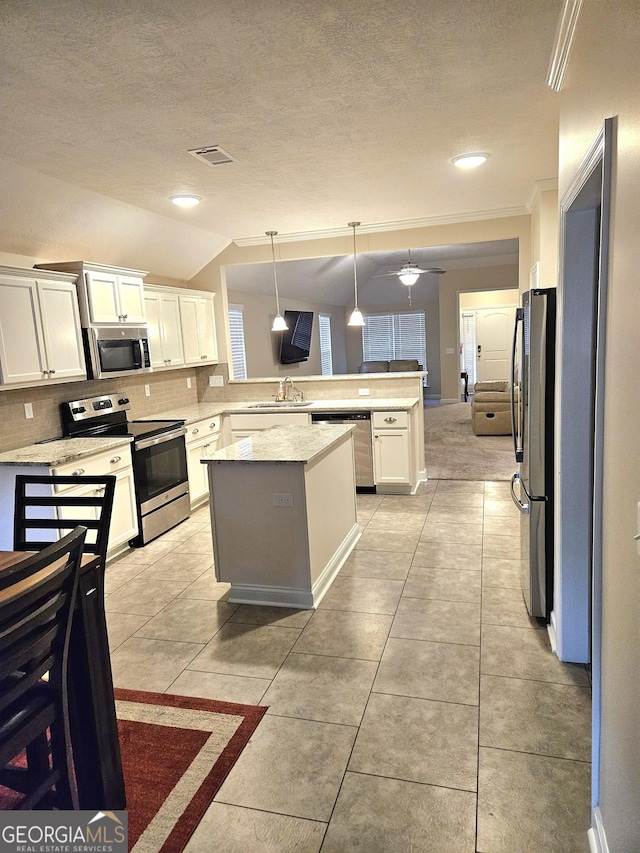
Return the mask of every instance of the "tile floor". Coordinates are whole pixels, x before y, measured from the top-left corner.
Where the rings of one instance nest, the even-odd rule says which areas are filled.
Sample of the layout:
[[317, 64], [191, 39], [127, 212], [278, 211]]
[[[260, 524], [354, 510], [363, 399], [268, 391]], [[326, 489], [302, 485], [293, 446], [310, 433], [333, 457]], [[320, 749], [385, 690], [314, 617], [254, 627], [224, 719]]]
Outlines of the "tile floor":
[[519, 547], [519, 519], [504, 482], [433, 481], [422, 485], [416, 497], [358, 495], [362, 537], [316, 612], [229, 604], [228, 586], [214, 582], [208, 508], [143, 549], [129, 553], [108, 567], [106, 599], [115, 685], [266, 705], [270, 708], [187, 846], [187, 853], [318, 853], [469, 853], [588, 852], [587, 830], [590, 824], [590, 683], [585, 667], [561, 664], [550, 652], [546, 631], [528, 618], [521, 595], [516, 558]]

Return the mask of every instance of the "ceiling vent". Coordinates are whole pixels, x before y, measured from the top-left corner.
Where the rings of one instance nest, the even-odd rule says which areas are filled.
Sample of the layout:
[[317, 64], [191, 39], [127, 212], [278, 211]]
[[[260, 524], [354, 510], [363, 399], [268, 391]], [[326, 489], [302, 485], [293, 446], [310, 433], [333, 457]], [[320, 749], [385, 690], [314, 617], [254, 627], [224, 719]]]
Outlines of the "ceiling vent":
[[232, 157], [219, 146], [213, 145], [188, 151], [190, 154], [211, 166], [217, 166], [229, 163], [235, 162], [234, 158]]

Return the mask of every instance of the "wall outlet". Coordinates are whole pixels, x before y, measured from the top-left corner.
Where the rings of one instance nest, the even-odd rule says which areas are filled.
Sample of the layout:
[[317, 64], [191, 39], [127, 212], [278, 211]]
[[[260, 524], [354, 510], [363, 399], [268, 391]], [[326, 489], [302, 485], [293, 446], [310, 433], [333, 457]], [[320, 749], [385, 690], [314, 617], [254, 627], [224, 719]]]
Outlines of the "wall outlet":
[[368, 396], [370, 392], [369, 393], [369, 388], [359, 388], [359, 396]]
[[28, 419], [32, 419], [33, 417], [33, 408], [31, 403], [24, 403], [24, 410], [25, 418]]
[[191, 378], [189, 377], [188, 376], [186, 380], [187, 388], [190, 389], [191, 389]]
[[224, 384], [223, 376], [213, 375], [209, 375], [209, 387], [222, 387]]
[[293, 494], [289, 493], [273, 493], [272, 497], [273, 501], [273, 506], [280, 507], [293, 507]]
[[150, 386], [149, 384], [145, 384], [144, 387], [144, 392], [147, 397], [149, 397], [151, 393], [150, 390]]
[[449, 347], [447, 347], [446, 350], [446, 354], [449, 355], [455, 354], [455, 348]]

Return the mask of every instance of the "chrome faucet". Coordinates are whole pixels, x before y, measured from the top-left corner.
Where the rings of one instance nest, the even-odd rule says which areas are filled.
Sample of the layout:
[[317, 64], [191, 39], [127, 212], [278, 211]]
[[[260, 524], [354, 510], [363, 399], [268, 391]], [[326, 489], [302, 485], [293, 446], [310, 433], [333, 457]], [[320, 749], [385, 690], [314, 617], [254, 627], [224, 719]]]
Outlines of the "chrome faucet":
[[[296, 402], [304, 402], [304, 392], [303, 392], [296, 388], [291, 377], [287, 376], [283, 381], [284, 399]], [[288, 392], [286, 391], [287, 381], [289, 384]]]

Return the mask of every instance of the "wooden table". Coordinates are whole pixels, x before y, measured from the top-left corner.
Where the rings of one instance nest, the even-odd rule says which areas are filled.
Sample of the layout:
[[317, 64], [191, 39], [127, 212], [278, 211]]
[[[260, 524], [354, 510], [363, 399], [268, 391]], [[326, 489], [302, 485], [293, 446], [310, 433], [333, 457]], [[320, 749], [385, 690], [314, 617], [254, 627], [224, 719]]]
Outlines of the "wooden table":
[[[99, 556], [84, 554], [82, 561], [69, 647], [68, 676], [71, 735], [80, 807], [87, 810], [120, 810], [126, 808], [126, 802], [117, 727], [104, 604], [103, 570]], [[28, 556], [30, 552], [0, 551], [0, 572]]]

